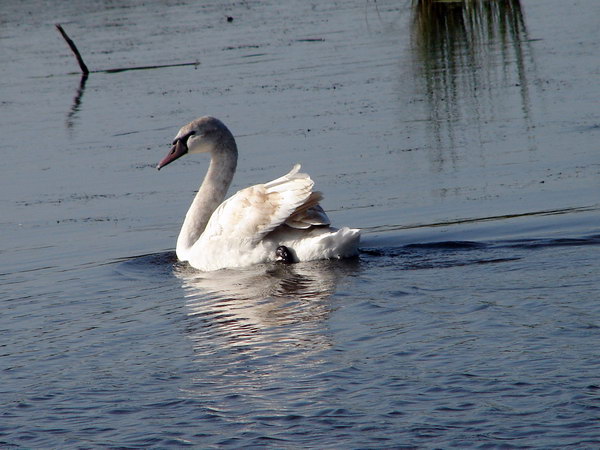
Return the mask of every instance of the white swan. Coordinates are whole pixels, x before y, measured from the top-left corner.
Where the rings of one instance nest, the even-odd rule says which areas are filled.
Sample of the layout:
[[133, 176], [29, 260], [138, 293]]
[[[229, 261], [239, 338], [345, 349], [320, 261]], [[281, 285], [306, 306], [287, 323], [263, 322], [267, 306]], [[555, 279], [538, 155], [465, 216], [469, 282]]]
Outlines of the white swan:
[[323, 194], [312, 190], [314, 183], [308, 175], [299, 172], [300, 165], [296, 164], [289, 173], [265, 184], [255, 185], [239, 191], [227, 200], [223, 201], [236, 169], [238, 153], [234, 137], [226, 126], [215, 117], [205, 116], [191, 122], [180, 129], [174, 140], [172, 149], [158, 165], [158, 170], [187, 153], [211, 153], [211, 160], [207, 174], [187, 213], [177, 240], [176, 252], [179, 260], [188, 262], [194, 268], [205, 271], [245, 266], [280, 260], [293, 262], [346, 257], [356, 255], [360, 236], [360, 230], [345, 227], [339, 230], [331, 227], [329, 219], [319, 204]]

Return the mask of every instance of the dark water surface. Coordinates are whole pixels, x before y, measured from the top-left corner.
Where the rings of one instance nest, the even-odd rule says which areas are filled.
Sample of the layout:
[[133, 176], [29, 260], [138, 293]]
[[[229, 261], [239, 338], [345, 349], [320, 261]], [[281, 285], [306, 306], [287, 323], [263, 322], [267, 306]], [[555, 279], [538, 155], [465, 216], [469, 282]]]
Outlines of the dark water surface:
[[[469, 447], [600, 448], [600, 91], [597, 87], [600, 3], [593, 1], [422, 2], [346, 1], [333, 3], [273, 2], [46, 2], [30, 1], [0, 5], [0, 116], [2, 164], [0, 182], [0, 448], [178, 447], [459, 448]], [[154, 168], [180, 126], [203, 113], [221, 117], [237, 136], [241, 158], [233, 189], [272, 179], [300, 162], [326, 196], [324, 205], [335, 223], [364, 228], [363, 249], [356, 259], [200, 273], [176, 261], [173, 250], [181, 221], [208, 163], [201, 157], [184, 159], [158, 173]], [[93, 73], [81, 80], [75, 60], [53, 26], [62, 22]], [[151, 66], [172, 66], [144, 70], [108, 72], [104, 70]]]

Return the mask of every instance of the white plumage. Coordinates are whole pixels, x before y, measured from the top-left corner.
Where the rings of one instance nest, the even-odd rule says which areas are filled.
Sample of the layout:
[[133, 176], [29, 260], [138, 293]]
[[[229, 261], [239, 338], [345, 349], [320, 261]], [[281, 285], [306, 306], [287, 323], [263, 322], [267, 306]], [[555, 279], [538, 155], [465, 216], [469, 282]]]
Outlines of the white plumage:
[[278, 247], [285, 246], [295, 261], [348, 257], [356, 254], [360, 237], [359, 230], [346, 228], [338, 229], [330, 227], [330, 221], [319, 204], [323, 194], [313, 191], [314, 183], [307, 173], [300, 173], [300, 165], [296, 164], [288, 174], [267, 183], [249, 187], [239, 191], [228, 199], [223, 201], [236, 169], [237, 161], [237, 147], [233, 136], [223, 123], [212, 117], [202, 117], [181, 128], [174, 141], [172, 150], [158, 165], [159, 169], [187, 153], [211, 152], [211, 162], [206, 176], [187, 213], [178, 238], [176, 251], [179, 259], [187, 262], [195, 268], [205, 271], [244, 266], [277, 260], [276, 253]]

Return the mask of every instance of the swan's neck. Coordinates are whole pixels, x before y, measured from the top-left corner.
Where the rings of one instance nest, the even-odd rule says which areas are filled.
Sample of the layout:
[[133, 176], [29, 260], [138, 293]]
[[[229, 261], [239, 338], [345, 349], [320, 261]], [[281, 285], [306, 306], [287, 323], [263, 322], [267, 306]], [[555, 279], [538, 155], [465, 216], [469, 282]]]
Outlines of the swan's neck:
[[188, 252], [204, 231], [211, 216], [218, 206], [223, 202], [234, 175], [237, 163], [237, 149], [234, 139], [229, 137], [215, 146], [211, 154], [211, 162], [207, 173], [187, 213], [178, 238], [176, 250], [178, 258], [183, 261], [188, 260]]

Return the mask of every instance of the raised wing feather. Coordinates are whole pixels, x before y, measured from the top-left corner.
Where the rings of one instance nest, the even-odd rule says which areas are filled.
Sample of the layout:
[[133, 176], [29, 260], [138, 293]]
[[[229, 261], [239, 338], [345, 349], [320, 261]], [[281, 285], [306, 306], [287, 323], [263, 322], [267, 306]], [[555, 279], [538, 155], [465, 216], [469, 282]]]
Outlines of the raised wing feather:
[[285, 224], [293, 228], [300, 229], [307, 229], [313, 226], [327, 226], [331, 224], [330, 220], [318, 202], [323, 198], [322, 192], [312, 192], [310, 196], [305, 203], [295, 210], [289, 218], [285, 222]]
[[219, 206], [212, 215], [202, 235], [202, 239], [219, 239], [223, 237], [248, 241], [255, 243], [259, 241], [267, 234], [288, 220], [298, 210], [298, 219], [308, 215], [308, 211], [317, 204], [315, 194], [320, 199], [321, 195], [312, 192], [314, 183], [306, 173], [299, 173], [300, 165], [296, 164], [289, 173], [266, 184], [256, 185], [239, 191]]

